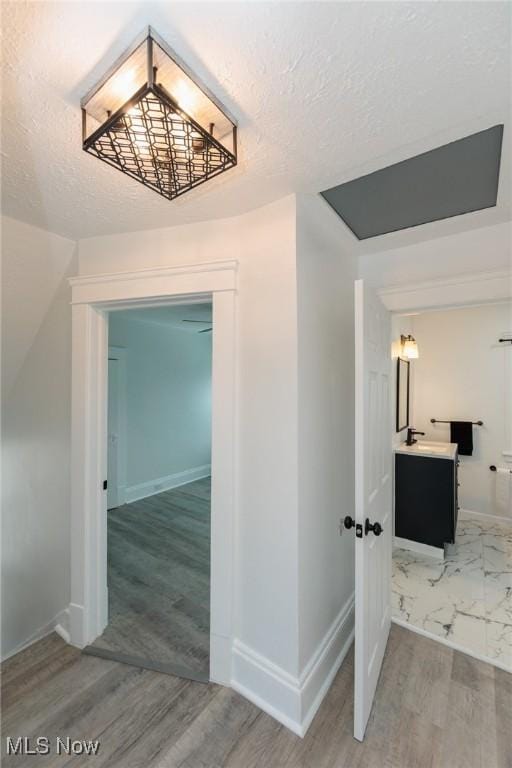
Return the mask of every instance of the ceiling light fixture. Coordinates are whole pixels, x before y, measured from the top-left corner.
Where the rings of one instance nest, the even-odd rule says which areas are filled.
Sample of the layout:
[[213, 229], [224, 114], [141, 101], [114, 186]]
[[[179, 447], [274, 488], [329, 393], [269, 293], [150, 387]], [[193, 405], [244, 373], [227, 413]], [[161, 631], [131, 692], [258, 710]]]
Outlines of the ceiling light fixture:
[[405, 358], [412, 359], [417, 359], [419, 356], [418, 346], [416, 341], [412, 335], [401, 335], [402, 354]]
[[122, 171], [167, 198], [172, 199], [237, 165], [237, 122], [152, 28], [148, 28], [115, 63], [95, 87], [81, 100], [83, 149]]

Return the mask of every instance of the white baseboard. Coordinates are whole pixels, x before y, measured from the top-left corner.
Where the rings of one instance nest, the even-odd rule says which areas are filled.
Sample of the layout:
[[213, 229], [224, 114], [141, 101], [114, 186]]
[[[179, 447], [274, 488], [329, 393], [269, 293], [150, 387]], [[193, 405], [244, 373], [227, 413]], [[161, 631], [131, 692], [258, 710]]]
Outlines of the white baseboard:
[[60, 612], [56, 618], [56, 621], [54, 629], [55, 631], [66, 643], [70, 643], [70, 612], [68, 607]]
[[[67, 642], [76, 647], [82, 649], [93, 642], [98, 636], [102, 634], [108, 623], [108, 590], [106, 590], [101, 607], [104, 607], [105, 613], [98, 611], [92, 626], [91, 621], [87, 622], [86, 619], [85, 610], [83, 605], [72, 603], [69, 604], [69, 621], [67, 629], [67, 633], [68, 637]], [[66, 639], [65, 633], [60, 635]]]
[[427, 555], [437, 559], [444, 560], [445, 554], [444, 548], [440, 548], [400, 537], [394, 536], [393, 542], [394, 546], [403, 549], [417, 553]]
[[236, 639], [233, 644], [232, 659], [233, 665], [231, 687], [268, 714], [280, 722], [296, 734], [301, 735], [300, 710], [300, 695], [299, 680], [240, 641]]
[[444, 645], [478, 660], [486, 663], [508, 672], [512, 672], [512, 668], [504, 664], [498, 660], [472, 651], [465, 647], [453, 642], [450, 640], [408, 623], [400, 619], [392, 617], [392, 623], [409, 630], [417, 634], [440, 643]]
[[303, 737], [310, 725], [342, 662], [352, 642], [354, 631], [354, 594], [344, 606], [327, 632], [299, 677], [295, 677], [284, 670], [238, 640], [233, 642], [233, 669], [231, 687], [293, 732]]
[[69, 642], [69, 634], [68, 630], [69, 624], [69, 612], [67, 608], [62, 610], [50, 621], [31, 634], [28, 638], [6, 653], [2, 655], [1, 661], [3, 662], [37, 642], [55, 631], [67, 642]]
[[231, 638], [217, 635], [212, 632], [210, 634], [210, 681], [226, 686], [230, 686], [231, 682], [231, 663], [232, 643]]
[[69, 608], [69, 642], [76, 647], [81, 648], [85, 647], [88, 643], [88, 640], [85, 636], [84, 617], [84, 610], [83, 606], [74, 603], [70, 603]]
[[300, 678], [300, 685], [302, 693], [302, 735], [304, 735], [312, 722], [340, 667], [354, 639], [355, 609], [355, 596], [354, 593], [343, 607], [305, 668]]
[[470, 510], [463, 508], [459, 509], [459, 514], [462, 513], [478, 517], [478, 518], [489, 519], [512, 525], [512, 518], [509, 516], [494, 515], [486, 513], [478, 512]]
[[[260, 709], [265, 712], [298, 736], [303, 737], [303, 735], [297, 713], [292, 719], [285, 712], [285, 706], [279, 695], [279, 683], [272, 684], [265, 693], [265, 699], [252, 689], [238, 681], [232, 680], [231, 687], [241, 695]], [[290, 688], [288, 696], [289, 700], [287, 707], [291, 712], [295, 704], [294, 698], [298, 696], [298, 692]], [[270, 701], [273, 693], [276, 699], [279, 697], [278, 706], [274, 706]]]
[[207, 477], [211, 474], [211, 464], [201, 466], [132, 486], [124, 488], [124, 495], [125, 503], [129, 503], [140, 500], [194, 481], [202, 478]]
[[117, 487], [117, 501], [119, 506], [120, 506], [126, 503], [126, 493], [127, 491], [126, 486], [122, 485]]

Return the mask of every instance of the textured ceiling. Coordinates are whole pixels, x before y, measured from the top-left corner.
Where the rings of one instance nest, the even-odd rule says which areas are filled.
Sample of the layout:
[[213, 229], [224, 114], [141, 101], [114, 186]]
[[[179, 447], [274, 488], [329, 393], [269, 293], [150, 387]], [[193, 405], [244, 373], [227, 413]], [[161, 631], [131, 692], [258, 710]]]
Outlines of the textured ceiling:
[[[158, 227], [234, 215], [294, 192], [317, 192], [484, 127], [505, 122], [505, 145], [509, 145], [510, 41], [512, 4], [487, 2], [278, 3], [24, 2], [2, 2], [3, 50], [3, 209], [8, 215], [72, 238]], [[239, 119], [239, 167], [171, 203], [82, 151], [79, 100], [146, 24], [152, 24]], [[508, 191], [500, 196], [498, 208], [479, 224], [507, 219]]]

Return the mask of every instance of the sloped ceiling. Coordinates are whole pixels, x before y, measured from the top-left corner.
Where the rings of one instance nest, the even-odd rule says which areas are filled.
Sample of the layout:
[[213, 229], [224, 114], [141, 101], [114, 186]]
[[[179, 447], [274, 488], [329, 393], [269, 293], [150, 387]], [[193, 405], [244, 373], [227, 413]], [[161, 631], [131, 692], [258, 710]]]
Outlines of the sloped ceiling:
[[[386, 2], [278, 3], [24, 2], [3, 2], [3, 207], [9, 216], [75, 239], [104, 234], [154, 228], [235, 215], [295, 192], [315, 193], [417, 153], [499, 122], [505, 123], [503, 164], [509, 157], [511, 3], [491, 2], [428, 3]], [[82, 151], [79, 100], [146, 24], [152, 24], [239, 119], [240, 166], [172, 203]], [[478, 227], [510, 218], [508, 177], [504, 177], [497, 207], [474, 220]]]
[[[66, 278], [77, 269], [76, 258], [77, 245], [71, 241], [34, 228], [6, 217], [2, 223], [2, 327], [1, 331], [2, 353], [1, 377], [3, 394], [7, 397], [15, 384], [24, 362], [48, 315], [54, 307], [56, 295], [66, 282]], [[67, 293], [63, 301], [70, 301]]]

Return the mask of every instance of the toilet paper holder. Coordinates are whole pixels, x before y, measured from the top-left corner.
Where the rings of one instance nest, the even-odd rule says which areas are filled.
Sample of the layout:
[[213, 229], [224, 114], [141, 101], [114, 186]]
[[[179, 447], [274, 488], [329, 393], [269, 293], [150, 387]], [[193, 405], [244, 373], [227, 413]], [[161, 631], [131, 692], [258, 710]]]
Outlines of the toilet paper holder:
[[[497, 472], [497, 468], [496, 465], [490, 465], [489, 467], [490, 471], [495, 472]], [[508, 470], [510, 474], [511, 473], [512, 475], [512, 470]]]

